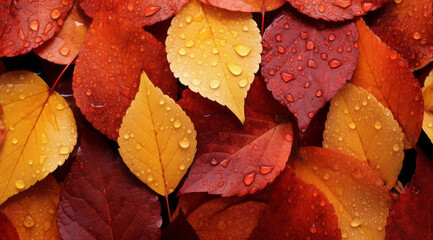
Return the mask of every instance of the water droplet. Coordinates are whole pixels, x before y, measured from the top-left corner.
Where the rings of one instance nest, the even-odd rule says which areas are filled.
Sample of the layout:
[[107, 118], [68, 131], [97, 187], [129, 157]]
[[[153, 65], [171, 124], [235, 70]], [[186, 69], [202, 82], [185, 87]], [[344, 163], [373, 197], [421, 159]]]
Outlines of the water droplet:
[[382, 126], [380, 122], [378, 121], [376, 121], [374, 126], [376, 130], [377, 128], [377, 130], [381, 129]]
[[151, 182], [154, 180], [153, 175], [149, 174], [147, 178], [148, 181]]
[[323, 91], [319, 89], [319, 90], [316, 91], [316, 97], [321, 97], [323, 95]]
[[289, 94], [285, 96], [285, 99], [289, 102], [294, 102], [294, 97], [290, 94]]
[[310, 227], [310, 232], [314, 234], [315, 233], [317, 232], [317, 229], [314, 225]]
[[70, 49], [66, 44], [66, 43], [60, 48], [58, 49], [60, 50], [58, 50], [61, 55], [65, 56], [69, 54]]
[[165, 104], [165, 103], [164, 99], [160, 99], [159, 104], [161, 105]]
[[61, 103], [60, 103], [56, 105], [56, 109], [59, 110], [63, 110], [65, 108], [63, 104]]
[[202, 80], [200, 79], [194, 79], [193, 78], [192, 83], [194, 86], [199, 86], [202, 82]]
[[27, 228], [32, 228], [35, 224], [35, 222], [32, 217], [28, 215], [25, 219], [24, 218], [23, 225]]
[[25, 188], [26, 185], [25, 184], [23, 180], [19, 179], [20, 180], [16, 180], [15, 183], [16, 188], [20, 190]]
[[324, 5], [320, 4], [318, 7], [319, 12], [323, 13], [326, 9]]
[[314, 49], [315, 45], [314, 42], [308, 40], [307, 42], [306, 40], [306, 50], [310, 50]]
[[30, 22], [30, 28], [35, 31], [37, 31], [39, 27], [39, 22], [36, 20], [34, 20]]
[[180, 171], [181, 169], [182, 171], [186, 169], [186, 166], [183, 164], [182, 163], [179, 167]]
[[242, 27], [243, 31], [248, 31], [249, 30], [248, 26], [245, 25]]
[[256, 172], [254, 171], [255, 172], [251, 172], [244, 175], [243, 181], [246, 186], [247, 186], [251, 185], [254, 181], [255, 180]]
[[84, 163], [85, 162], [81, 162], [79, 163], [79, 167], [82, 171], [83, 170], [85, 166]]
[[283, 72], [280, 72], [281, 79], [285, 82], [287, 82], [291, 81], [295, 79], [295, 75], [293, 75], [293, 74], [282, 71]]
[[147, 6], [144, 11], [144, 15], [147, 17], [152, 15], [159, 11], [160, 9], [160, 7], [156, 6]]
[[12, 141], [13, 144], [17, 144], [18, 143], [18, 139], [17, 138], [13, 138]]
[[54, 19], [58, 19], [60, 17], [61, 13], [62, 12], [58, 9], [53, 9], [51, 12], [51, 18]]
[[383, 227], [382, 226], [378, 226], [377, 229], [378, 231], [382, 231], [383, 229]]
[[185, 53], [187, 53], [185, 48], [181, 48], [178, 50], [178, 54], [183, 56], [187, 54]]
[[413, 34], [413, 38], [416, 40], [420, 39], [421, 37], [420, 33], [418, 32], [414, 32]]
[[179, 146], [184, 149], [188, 148], [190, 146], [190, 142], [188, 138], [184, 138], [178, 142]]
[[325, 173], [323, 177], [324, 180], [329, 180], [330, 178], [330, 177], [329, 173]]
[[209, 87], [212, 89], [217, 89], [220, 85], [220, 81], [216, 79], [214, 79], [209, 82]]
[[358, 179], [360, 179], [364, 176], [362, 170], [357, 168], [355, 168], [354, 170], [353, 168], [352, 175], [353, 176]]
[[45, 160], [46, 162], [47, 156], [43, 155], [41, 157], [40, 155], [39, 161], [40, 165], [44, 164]]
[[274, 167], [264, 165], [260, 165], [259, 168], [259, 173], [263, 175], [269, 174], [274, 168]]
[[187, 16], [185, 19], [186, 22], [189, 23], [192, 21], [192, 17], [191, 16]]
[[282, 40], [282, 39], [281, 35], [277, 34], [275, 36], [275, 40], [279, 42], [283, 41]]
[[241, 74], [242, 73], [242, 69], [239, 65], [232, 63], [226, 63], [226, 65], [229, 70], [232, 74], [237, 76]]
[[331, 34], [328, 36], [328, 40], [332, 42], [333, 41], [337, 38], [336, 37], [334, 34]]
[[212, 159], [210, 163], [212, 166], [216, 166], [218, 163], [219, 162], [215, 159]]
[[194, 46], [195, 42], [191, 40], [190, 40], [186, 42], [185, 45], [185, 46], [189, 48]]
[[92, 94], [92, 91], [89, 89], [86, 90], [86, 95], [89, 96], [93, 95]]
[[363, 2], [361, 6], [363, 11], [365, 12], [369, 12], [375, 5], [372, 3], [367, 2]]
[[136, 143], [135, 147], [136, 149], [137, 150], [138, 150], [142, 149], [142, 145], [140, 143]]
[[247, 86], [248, 82], [247, 79], [243, 78], [244, 79], [240, 79], [238, 83], [239, 86], [243, 88]]
[[358, 219], [359, 218], [354, 218], [351, 222], [351, 224], [350, 222], [351, 227], [355, 228], [360, 226], [362, 224], [362, 220]]
[[334, 5], [344, 9], [352, 5], [352, 0], [338, 0], [332, 3], [332, 5]]
[[352, 122], [348, 124], [348, 127], [353, 130], [356, 128], [356, 124], [353, 122]]
[[229, 159], [224, 159], [220, 164], [222, 167], [227, 168], [230, 161]]
[[69, 147], [65, 146], [64, 146], [59, 149], [59, 153], [63, 155], [69, 154]]
[[343, 63], [339, 60], [337, 59], [333, 59], [329, 61], [329, 67], [333, 69], [340, 67]]
[[249, 54], [251, 51], [251, 49], [247, 46], [243, 44], [238, 44], [234, 46], [234, 48], [237, 54], [243, 57], [249, 55]]
[[397, 152], [398, 151], [400, 150], [399, 144], [394, 144], [393, 146], [393, 150]]
[[291, 142], [293, 141], [293, 136], [291, 135], [285, 135], [285, 137], [284, 137], [286, 141]]
[[314, 69], [318, 68], [318, 66], [316, 62], [314, 60], [310, 59], [309, 59], [307, 63], [307, 66], [310, 68], [314, 68]]

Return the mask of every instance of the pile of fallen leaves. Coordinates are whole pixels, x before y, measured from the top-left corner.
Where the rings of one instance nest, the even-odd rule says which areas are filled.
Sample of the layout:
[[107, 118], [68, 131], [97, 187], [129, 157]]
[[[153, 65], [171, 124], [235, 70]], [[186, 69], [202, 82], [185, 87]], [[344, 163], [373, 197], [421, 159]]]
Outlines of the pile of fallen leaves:
[[0, 3], [0, 176], [0, 239], [333, 239], [433, 239], [433, 163], [432, 159], [433, 119], [433, 54], [433, 0], [206, 0], [76, 0], [5, 0]]

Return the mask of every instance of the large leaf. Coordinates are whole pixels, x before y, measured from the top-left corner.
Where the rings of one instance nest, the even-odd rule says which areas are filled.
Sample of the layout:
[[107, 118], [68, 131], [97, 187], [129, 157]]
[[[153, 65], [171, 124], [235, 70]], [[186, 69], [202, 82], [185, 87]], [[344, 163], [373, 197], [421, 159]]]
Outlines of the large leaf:
[[2, 172], [0, 176], [0, 204], [13, 195], [28, 188], [51, 173], [68, 158], [76, 143], [77, 134], [74, 117], [66, 101], [57, 92], [50, 92], [45, 82], [35, 74], [27, 71], [14, 71], [0, 75], [0, 103], [4, 112], [3, 118], [6, 130], [6, 138], [0, 151], [0, 168]]
[[426, 79], [424, 83], [424, 88], [423, 86], [422, 91], [424, 102], [424, 110], [423, 129], [424, 131], [430, 139], [431, 142], [433, 142], [433, 71], [431, 71], [429, 75]]
[[417, 80], [409, 69], [406, 60], [390, 48], [377, 37], [372, 32], [362, 19], [358, 19], [356, 23], [360, 38], [358, 42], [359, 46], [359, 57], [357, 66], [351, 83], [364, 88], [374, 96], [381, 103], [386, 107], [390, 109], [394, 117], [399, 123], [406, 137], [405, 142], [406, 148], [410, 148], [416, 145], [422, 128], [423, 110], [423, 100], [420, 86]]
[[392, 188], [396, 182], [399, 174], [402, 167], [404, 155], [403, 148], [403, 140], [404, 136], [397, 122], [393, 117], [391, 112], [387, 109], [363, 88], [357, 87], [351, 84], [348, 84], [338, 92], [331, 102], [331, 106], [325, 126], [323, 146], [338, 151], [348, 154], [368, 163], [378, 174], [385, 182], [388, 188]]
[[56, 224], [56, 209], [59, 201], [60, 187], [53, 176], [49, 175], [46, 179], [38, 183], [33, 187], [26, 191], [18, 195], [11, 198], [0, 207], [0, 212], [4, 212], [12, 222], [16, 229], [21, 240], [30, 239], [44, 239], [59, 240], [61, 239], [58, 228]]
[[26, 53], [41, 45], [55, 34], [63, 24], [68, 12], [72, 6], [73, 0], [45, 0], [25, 1], [5, 0], [0, 3], [0, 56], [6, 56], [10, 57]]
[[301, 134], [305, 131], [314, 115], [318, 112], [351, 77], [355, 68], [358, 55], [357, 43], [358, 35], [354, 23], [350, 22], [345, 24], [327, 24], [307, 19], [299, 14], [293, 14], [285, 9], [265, 31], [263, 44], [264, 48], [261, 72], [269, 89], [280, 103], [288, 108], [297, 118]]
[[80, 146], [76, 158], [71, 167], [71, 171], [65, 180], [65, 187], [61, 193], [61, 198], [58, 209], [58, 223], [62, 237], [66, 239], [78, 239], [82, 240], [89, 239], [138, 239], [143, 240], [160, 238], [160, 227], [162, 223], [160, 206], [157, 196], [130, 174], [129, 170], [122, 164], [120, 158], [116, 156], [102, 137], [95, 131], [86, 126], [82, 128]]
[[410, 68], [413, 70], [419, 69], [426, 65], [433, 60], [433, 31], [430, 30], [433, 29], [433, 7], [431, 1], [421, 0], [394, 0], [387, 3], [375, 17], [371, 26], [372, 30], [387, 44], [393, 49], [400, 53], [403, 57], [409, 61]]
[[254, 79], [254, 73], [259, 69], [260, 55], [262, 50], [260, 34], [256, 22], [252, 19], [252, 15], [248, 13], [232, 12], [203, 4], [195, 0], [191, 0], [174, 18], [168, 31], [168, 36], [166, 40], [167, 56], [171, 69], [178, 78], [193, 91], [199, 93], [203, 96], [228, 107], [239, 119], [243, 124], [245, 120], [244, 109], [244, 101], [250, 86]]
[[385, 231], [386, 219], [388, 215], [388, 209], [391, 207], [392, 201], [385, 188], [382, 181], [368, 165], [359, 160], [348, 155], [327, 149], [314, 147], [304, 147], [300, 149], [299, 160], [295, 162], [295, 169], [296, 175], [306, 182], [315, 185], [319, 190], [323, 192], [335, 209], [336, 214], [338, 218], [338, 225], [341, 230], [342, 238], [350, 240], [353, 239], [384, 239], [385, 235]]
[[211, 5], [233, 11], [252, 12], [272, 11], [282, 6], [285, 2], [285, 0], [205, 0]]
[[193, 123], [180, 106], [175, 103], [173, 99], [163, 94], [161, 90], [153, 85], [144, 71], [141, 77], [140, 88], [134, 101], [132, 102], [123, 119], [118, 138], [119, 150], [124, 162], [137, 177], [160, 195], [166, 195], [173, 192], [193, 161], [197, 146], [196, 133]]
[[15, 227], [8, 217], [2, 212], [0, 212], [0, 239], [5, 240], [19, 240], [19, 237]]
[[290, 154], [293, 140], [292, 124], [282, 121], [287, 118], [287, 111], [275, 101], [265, 87], [262, 80], [257, 77], [246, 100], [246, 120], [244, 125], [240, 124], [233, 115], [220, 105], [202, 98], [197, 94], [188, 91], [184, 91], [183, 98], [179, 102], [193, 121], [197, 129], [198, 149], [197, 157], [186, 181], [180, 192], [184, 193], [195, 192], [207, 192], [211, 194], [219, 194], [225, 197], [239, 195], [252, 194], [263, 188], [274, 180], [284, 168]]
[[140, 82], [140, 75], [142, 70], [146, 71], [154, 83], [173, 98], [177, 95], [176, 81], [169, 69], [164, 50], [164, 46], [151, 35], [140, 28], [126, 21], [107, 17], [94, 19], [80, 53], [74, 72], [73, 85], [74, 95], [77, 105], [88, 120], [93, 126], [112, 140], [117, 139], [120, 125], [123, 117], [138, 89]]

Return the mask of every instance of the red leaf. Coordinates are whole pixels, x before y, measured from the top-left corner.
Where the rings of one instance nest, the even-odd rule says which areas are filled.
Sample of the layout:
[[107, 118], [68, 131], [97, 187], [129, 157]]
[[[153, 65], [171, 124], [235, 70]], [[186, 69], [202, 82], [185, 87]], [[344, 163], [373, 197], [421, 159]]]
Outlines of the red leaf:
[[334, 207], [329, 202], [325, 195], [313, 185], [306, 183], [294, 175], [292, 170], [287, 170], [281, 174], [277, 181], [273, 186], [272, 195], [269, 201], [269, 208], [259, 218], [259, 222], [252, 234], [251, 239], [333, 239], [341, 239], [341, 232], [338, 226], [338, 219], [334, 212]]
[[26, 1], [10, 0], [6, 0], [0, 3], [0, 57], [5, 56], [10, 57], [26, 53], [39, 46], [52, 37], [58, 31], [72, 6], [73, 0], [32, 0]]
[[132, 175], [129, 170], [113, 152], [101, 136], [93, 130], [87, 128], [82, 131], [81, 142], [75, 161], [71, 167], [71, 171], [65, 180], [65, 188], [61, 193], [58, 209], [58, 223], [62, 237], [68, 239], [159, 239], [162, 220], [160, 216], [161, 208], [156, 195]]
[[206, 0], [208, 5], [209, 4], [220, 8], [223, 8], [232, 11], [252, 12], [256, 12], [269, 11], [274, 10], [282, 6], [285, 2], [285, 0]]
[[18, 240], [20, 239], [15, 227], [8, 217], [2, 212], [0, 212], [0, 239], [5, 240]]
[[326, 24], [322, 22], [309, 20], [299, 14], [294, 14], [288, 11], [284, 10], [265, 31], [263, 43], [262, 73], [268, 88], [273, 94], [274, 98], [287, 107], [298, 118], [298, 125], [302, 134], [314, 116], [335, 94], [351, 77], [356, 66], [358, 55], [357, 43], [358, 35], [355, 24], [351, 22], [344, 24]]
[[381, 39], [393, 49], [400, 53], [403, 57], [409, 61], [410, 68], [413, 70], [419, 69], [423, 67], [433, 60], [433, 30], [433, 7], [431, 1], [421, 0], [406, 0], [402, 1], [389, 1], [379, 13], [381, 15], [376, 15], [371, 28]]
[[162, 21], [169, 18], [179, 11], [182, 6], [186, 4], [189, 0], [142, 0], [138, 1], [134, 0], [121, 0], [117, 1], [105, 0], [100, 1], [92, 0], [78, 0], [80, 7], [84, 10], [86, 14], [93, 18], [99, 13], [102, 12], [105, 14], [122, 18], [139, 26], [147, 26], [152, 25], [157, 22]]
[[193, 121], [197, 131], [197, 157], [192, 166], [188, 178], [179, 193], [202, 192], [207, 192], [211, 194], [220, 194], [224, 196], [241, 196], [248, 193], [252, 194], [261, 189], [274, 180], [284, 168], [290, 154], [293, 138], [292, 124], [283, 122], [279, 124], [276, 120], [281, 120], [287, 117], [287, 111], [278, 105], [266, 89], [261, 79], [256, 78], [249, 92], [246, 102], [245, 112], [246, 118], [245, 124], [242, 126], [233, 115], [223, 107], [214, 102], [209, 101], [188, 90], [184, 92], [183, 99], [178, 102]]
[[386, 229], [386, 239], [392, 240], [407, 239], [417, 240], [418, 239], [433, 239], [433, 209], [432, 204], [433, 200], [433, 196], [432, 192], [433, 188], [433, 161], [425, 156], [423, 152], [418, 149], [417, 164], [415, 173], [410, 183], [406, 187], [405, 191], [401, 194], [399, 198], [393, 205], [389, 213]]
[[369, 11], [373, 11], [381, 7], [387, 0], [331, 0], [327, 1], [305, 0], [285, 0], [287, 1], [300, 12], [314, 18], [318, 19], [322, 19], [328, 21], [343, 21], [347, 19], [352, 19], [356, 16], [361, 16], [369, 12]]
[[0, 108], [0, 148], [1, 146], [2, 145], [5, 138], [5, 126], [3, 120], [3, 111], [1, 105]]
[[152, 82], [164, 92], [173, 98], [177, 96], [177, 88], [176, 81], [169, 69], [164, 46], [151, 35], [141, 28], [122, 20], [102, 18], [104, 19], [95, 18], [89, 29], [89, 33], [82, 47], [74, 72], [73, 84], [74, 96], [78, 106], [87, 119], [94, 127], [113, 140], [117, 140], [120, 124], [126, 111], [138, 90], [141, 71], [145, 71]]

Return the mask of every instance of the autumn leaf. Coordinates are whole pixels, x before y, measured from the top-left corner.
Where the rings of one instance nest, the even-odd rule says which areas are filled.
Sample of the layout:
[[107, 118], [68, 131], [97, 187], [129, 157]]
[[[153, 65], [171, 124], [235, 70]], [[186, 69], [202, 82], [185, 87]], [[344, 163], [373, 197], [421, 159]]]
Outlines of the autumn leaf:
[[397, 0], [390, 1], [381, 9], [380, 14], [375, 16], [372, 20], [371, 28], [388, 46], [400, 53], [403, 57], [409, 61], [409, 65], [412, 70], [420, 69], [433, 60], [433, 33], [431, 30], [433, 27], [433, 8], [431, 1], [419, 0]]
[[2, 108], [0, 104], [0, 148], [3, 143], [5, 138], [5, 128], [3, 120], [3, 113], [4, 115]]
[[179, 208], [177, 216], [167, 227], [166, 226], [162, 232], [161, 239], [162, 240], [182, 239], [191, 240], [199, 240], [199, 238], [192, 227], [187, 220], [181, 208]]
[[334, 240], [341, 239], [341, 233], [338, 227], [338, 219], [334, 212], [334, 207], [329, 202], [324, 194], [313, 185], [307, 184], [299, 178], [293, 175], [293, 170], [285, 170], [281, 175], [273, 186], [272, 193], [269, 202], [269, 208], [260, 215], [258, 225], [254, 230], [250, 238], [259, 240], [264, 239], [330, 239]]
[[125, 21], [118, 19], [103, 17], [94, 19], [82, 48], [75, 67], [73, 81], [74, 96], [78, 107], [95, 128], [111, 139], [116, 140], [118, 136], [118, 131], [124, 114], [134, 98], [139, 86], [141, 70], [145, 70], [154, 83], [163, 90], [163, 92], [175, 98], [177, 94], [176, 81], [169, 69], [163, 45], [143, 29]]
[[331, 0], [327, 1], [305, 0], [285, 0], [287, 1], [300, 12], [307, 15], [312, 18], [321, 19], [328, 21], [343, 21], [347, 19], [352, 19], [357, 16], [361, 16], [366, 14], [379, 8], [389, 0], [377, 0], [373, 1], [365, 0]]
[[59, 201], [60, 187], [53, 176], [49, 175], [48, 177], [28, 190], [18, 195], [11, 198], [0, 206], [0, 211], [7, 215], [15, 227], [20, 238], [21, 239], [61, 239], [58, 228], [56, 224], [56, 209]]
[[118, 141], [119, 145], [119, 151], [124, 161], [131, 171], [134, 174], [156, 192], [163, 196], [173, 192], [193, 161], [197, 146], [196, 133], [193, 123], [180, 106], [175, 103], [173, 99], [163, 94], [159, 88], [155, 87], [144, 72], [142, 72], [140, 87], [135, 99], [131, 104], [124, 117], [120, 128]]
[[0, 210], [0, 239], [5, 240], [19, 240], [19, 237], [15, 227], [8, 217], [3, 213]]
[[372, 32], [362, 19], [358, 19], [356, 23], [360, 38], [358, 42], [359, 46], [359, 57], [357, 67], [351, 82], [355, 85], [362, 87], [370, 93], [381, 103], [392, 112], [394, 117], [399, 123], [405, 135], [405, 148], [411, 148], [416, 145], [421, 131], [423, 115], [423, 102], [421, 89], [417, 80], [408, 68], [407, 61], [396, 52], [391, 49], [377, 37]]
[[97, 17], [97, 15], [101, 13], [105, 15], [113, 16], [124, 19], [129, 22], [133, 23], [138, 26], [148, 26], [169, 18], [179, 11], [182, 6], [188, 2], [188, 0], [142, 0], [138, 1], [134, 0], [122, 0], [114, 2], [110, 0], [97, 1], [91, 0], [79, 0], [79, 5], [85, 12], [89, 16], [93, 18]]
[[243, 124], [245, 120], [244, 109], [244, 100], [251, 84], [254, 80], [254, 73], [258, 70], [262, 48], [260, 43], [261, 37], [257, 25], [252, 19], [252, 15], [248, 13], [232, 12], [210, 6], [204, 5], [196, 0], [191, 0], [176, 16], [172, 21], [166, 41], [167, 58], [170, 63], [170, 68], [176, 77], [185, 85], [194, 92], [198, 92], [204, 97], [228, 107], [239, 119]]
[[358, 35], [355, 26], [352, 22], [344, 24], [327, 24], [307, 19], [299, 14], [294, 14], [284, 9], [266, 30], [264, 36], [264, 47], [261, 73], [267, 83], [267, 87], [272, 92], [275, 99], [285, 106], [297, 117], [299, 128], [303, 134], [314, 116], [351, 77], [356, 66], [358, 55], [357, 43]]
[[325, 126], [323, 146], [334, 150], [348, 154], [368, 163], [378, 174], [385, 182], [388, 188], [392, 188], [397, 180], [399, 174], [402, 167], [404, 155], [403, 148], [403, 134], [397, 122], [393, 117], [391, 112], [387, 109], [363, 88], [357, 87], [351, 84], [347, 84], [344, 88], [339, 91], [332, 100], [330, 109]]
[[0, 38], [0, 56], [5, 56], [10, 57], [27, 53], [33, 49], [41, 45], [55, 34], [63, 24], [69, 10], [71, 9], [73, 0], [48, 0], [42, 1], [38, 0], [32, 1], [25, 1], [5, 0], [0, 5], [0, 27], [1, 31]]
[[63, 97], [55, 92], [50, 92], [45, 82], [35, 74], [27, 71], [14, 71], [0, 75], [0, 103], [4, 112], [3, 118], [6, 130], [6, 138], [0, 151], [0, 168], [3, 172], [0, 176], [0, 204], [13, 195], [28, 188], [52, 172], [67, 159], [75, 146], [77, 137], [75, 121], [72, 113]]
[[423, 152], [417, 149], [417, 158], [416, 171], [410, 183], [406, 187], [403, 193], [401, 193], [397, 201], [393, 205], [388, 218], [388, 224], [386, 227], [386, 239], [392, 240], [409, 239], [432, 239], [433, 235], [432, 231], [433, 227], [433, 210], [431, 207], [431, 202], [433, 201], [433, 197], [431, 191], [433, 188], [433, 161], [425, 156]]
[[285, 2], [285, 0], [206, 0], [208, 4], [212, 5], [216, 7], [223, 8], [231, 11], [252, 12], [262, 12], [262, 10], [267, 11], [271, 11], [277, 9], [282, 6]]
[[190, 91], [185, 91], [179, 103], [191, 118], [195, 125], [197, 130], [198, 149], [197, 156], [186, 181], [179, 193], [202, 192], [207, 192], [211, 194], [218, 194], [224, 197], [252, 194], [263, 188], [274, 180], [284, 168], [290, 154], [293, 140], [293, 132], [291, 124], [285, 121], [288, 115], [286, 110], [277, 103], [266, 89], [262, 80], [257, 78], [254, 82], [246, 101], [246, 117], [245, 124], [241, 125], [231, 113], [218, 104], [209, 101]]
[[80, 146], [76, 158], [72, 165], [70, 172], [65, 180], [65, 188], [62, 190], [58, 210], [58, 223], [61, 235], [65, 239], [147, 239], [159, 239], [162, 220], [160, 215], [161, 211], [157, 196], [148, 189], [139, 181], [130, 174], [128, 169], [123, 165], [119, 157], [115, 155], [107, 143], [96, 131], [86, 125], [82, 128]]
[[72, 8], [65, 20], [62, 27], [59, 32], [55, 36], [40, 47], [33, 50], [39, 56], [53, 63], [66, 65], [74, 59], [77, 55], [85, 38], [91, 21], [78, 6], [75, 2]]
[[327, 149], [314, 147], [304, 147], [300, 149], [299, 159], [295, 163], [295, 172], [297, 176], [307, 183], [315, 185], [327, 198], [334, 207], [338, 220], [338, 225], [341, 230], [343, 239], [384, 239], [385, 235], [385, 231], [386, 219], [388, 215], [388, 209], [391, 207], [392, 201], [385, 188], [382, 181], [376, 174], [366, 163], [359, 160], [348, 155]]
[[423, 129], [424, 131], [430, 139], [431, 142], [433, 142], [433, 71], [431, 71], [429, 75], [426, 79], [424, 83], [424, 88], [423, 86], [422, 91], [424, 102], [424, 110]]

